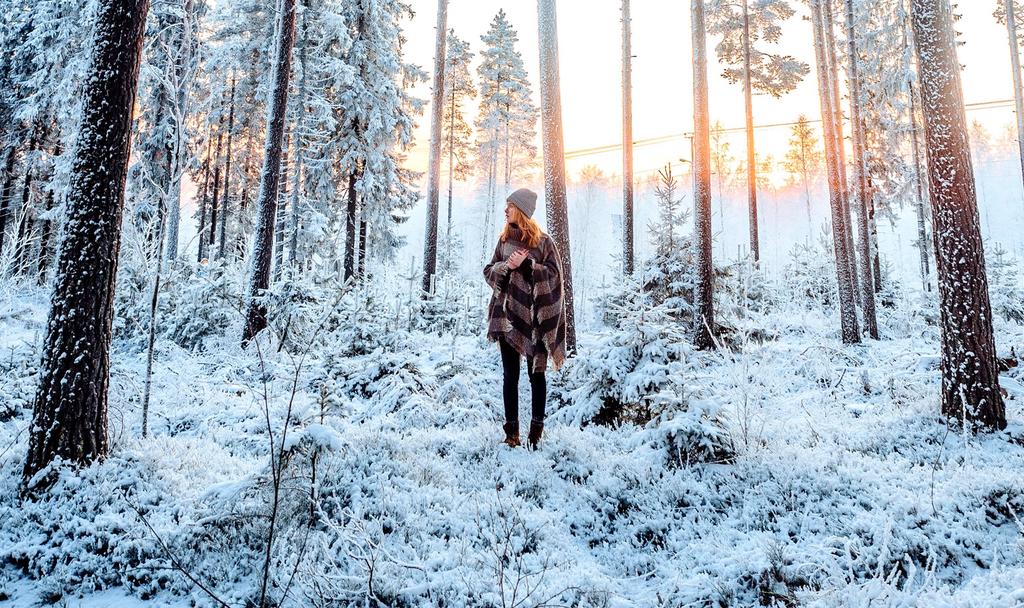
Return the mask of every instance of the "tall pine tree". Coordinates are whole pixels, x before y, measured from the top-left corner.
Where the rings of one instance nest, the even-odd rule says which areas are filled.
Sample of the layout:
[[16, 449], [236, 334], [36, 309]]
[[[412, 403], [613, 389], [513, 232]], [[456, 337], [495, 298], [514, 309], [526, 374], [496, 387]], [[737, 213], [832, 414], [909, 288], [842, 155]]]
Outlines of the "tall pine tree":
[[101, 2], [94, 32], [94, 51], [84, 93], [83, 115], [67, 200], [68, 218], [60, 253], [34, 407], [28, 452], [23, 472], [26, 489], [30, 491], [49, 481], [49, 466], [57, 459], [82, 465], [106, 454], [109, 446], [107, 434], [107, 390], [109, 378], [109, 354], [118, 253], [131, 132], [131, 114], [135, 99], [148, 0], [105, 0]]

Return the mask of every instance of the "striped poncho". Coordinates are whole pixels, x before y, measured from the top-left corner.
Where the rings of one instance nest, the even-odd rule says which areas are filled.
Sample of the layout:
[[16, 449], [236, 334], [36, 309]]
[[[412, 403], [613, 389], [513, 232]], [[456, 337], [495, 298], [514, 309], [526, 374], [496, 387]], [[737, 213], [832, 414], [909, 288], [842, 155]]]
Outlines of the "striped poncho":
[[[492, 342], [503, 338], [519, 353], [530, 360], [533, 373], [546, 371], [549, 356], [556, 371], [565, 361], [565, 323], [562, 276], [558, 252], [551, 237], [544, 233], [537, 247], [531, 249], [522, 242], [520, 232], [513, 227], [509, 240], [498, 242], [492, 259], [483, 270], [484, 278], [494, 291], [488, 309], [488, 337]], [[509, 269], [507, 261], [511, 254], [521, 248], [529, 250], [529, 257], [515, 270]]]

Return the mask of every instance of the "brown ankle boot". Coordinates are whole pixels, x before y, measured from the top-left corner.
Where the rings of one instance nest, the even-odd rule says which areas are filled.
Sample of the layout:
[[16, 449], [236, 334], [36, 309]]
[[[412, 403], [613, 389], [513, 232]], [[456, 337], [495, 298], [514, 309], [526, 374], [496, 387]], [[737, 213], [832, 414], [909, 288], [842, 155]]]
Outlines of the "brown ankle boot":
[[541, 422], [535, 420], [531, 420], [530, 428], [528, 436], [528, 444], [531, 450], [536, 450], [539, 442], [542, 436], [544, 424]]
[[506, 422], [503, 426], [505, 433], [505, 438], [502, 442], [511, 448], [519, 447], [521, 444], [519, 432], [519, 424], [517, 420], [513, 422]]

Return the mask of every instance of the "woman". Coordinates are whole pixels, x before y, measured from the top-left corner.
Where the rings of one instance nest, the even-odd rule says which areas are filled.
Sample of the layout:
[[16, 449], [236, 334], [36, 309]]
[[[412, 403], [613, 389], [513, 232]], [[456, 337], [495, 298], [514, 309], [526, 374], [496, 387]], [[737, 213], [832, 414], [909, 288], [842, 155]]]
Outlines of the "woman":
[[553, 241], [532, 218], [536, 206], [537, 194], [523, 187], [509, 195], [505, 212], [507, 222], [500, 236], [493, 258], [483, 271], [486, 280], [494, 291], [488, 309], [488, 339], [498, 343], [502, 357], [505, 444], [513, 448], [521, 445], [519, 432], [518, 387], [521, 357], [526, 357], [532, 395], [531, 422], [528, 437], [528, 446], [535, 450], [541, 438], [545, 415], [546, 386], [545, 373], [549, 357], [557, 371], [565, 360], [564, 342], [565, 330], [562, 296], [562, 277], [558, 253]]

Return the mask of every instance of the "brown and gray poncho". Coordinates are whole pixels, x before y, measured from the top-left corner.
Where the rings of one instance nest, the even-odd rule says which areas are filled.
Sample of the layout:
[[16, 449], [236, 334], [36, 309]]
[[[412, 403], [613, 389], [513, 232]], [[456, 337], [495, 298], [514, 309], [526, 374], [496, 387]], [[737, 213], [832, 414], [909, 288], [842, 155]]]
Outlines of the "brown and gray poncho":
[[[522, 241], [521, 233], [513, 227], [509, 240], [498, 242], [492, 259], [483, 270], [484, 278], [494, 291], [488, 309], [488, 338], [493, 341], [503, 338], [518, 352], [532, 361], [532, 373], [546, 371], [549, 356], [556, 371], [565, 361], [565, 323], [562, 276], [558, 252], [550, 236], [543, 234], [540, 242], [536, 248], [527, 247]], [[517, 269], [511, 270], [507, 263], [509, 256], [519, 248], [527, 249], [530, 255]]]

